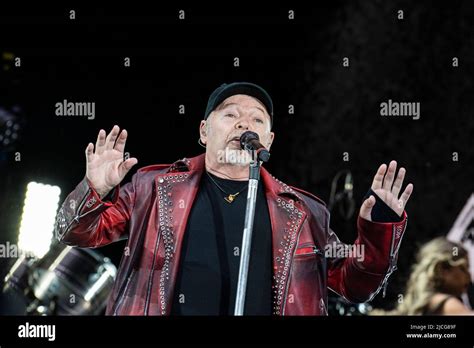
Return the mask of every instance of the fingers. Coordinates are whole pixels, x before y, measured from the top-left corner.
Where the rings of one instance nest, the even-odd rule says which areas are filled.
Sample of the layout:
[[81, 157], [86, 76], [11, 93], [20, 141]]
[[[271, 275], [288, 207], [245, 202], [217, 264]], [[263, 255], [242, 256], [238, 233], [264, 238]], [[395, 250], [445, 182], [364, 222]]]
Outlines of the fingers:
[[120, 129], [117, 125], [114, 125], [114, 126], [111, 131], [108, 135], [106, 139], [105, 149], [108, 150], [110, 150], [114, 148], [115, 142], [119, 133]]
[[120, 178], [123, 179], [127, 173], [134, 165], [138, 163], [138, 160], [135, 158], [129, 158], [120, 164], [118, 168], [119, 172]]
[[398, 198], [398, 196], [402, 186], [406, 171], [403, 167], [399, 169], [397, 177], [393, 185], [392, 192], [395, 198]]
[[88, 163], [91, 159], [92, 154], [93, 156], [94, 145], [91, 143], [89, 143], [86, 148], [85, 150], [86, 160]]
[[413, 191], [413, 184], [410, 183], [405, 189], [401, 196], [399, 200], [400, 203], [402, 208], [404, 209]]
[[127, 132], [124, 130], [120, 133], [120, 128], [116, 125], [114, 125], [110, 133], [106, 136], [105, 130], [101, 129], [98, 135], [95, 148], [95, 153], [99, 155], [103, 153], [106, 150], [116, 149], [122, 152], [124, 151], [125, 144], [127, 136]]
[[374, 196], [372, 194], [369, 198], [364, 201], [361, 207], [360, 211], [359, 216], [369, 221], [372, 221], [371, 217], [371, 213], [372, 209], [375, 204], [376, 200]]
[[383, 182], [382, 188], [386, 190], [391, 191], [393, 182], [395, 175], [397, 166], [397, 162], [392, 160], [389, 165], [385, 178]]
[[95, 148], [95, 153], [99, 155], [103, 153], [105, 149], [106, 134], [105, 130], [101, 129], [98, 134], [98, 135]]
[[128, 133], [127, 132], [125, 129], [123, 129], [117, 139], [114, 149], [123, 153], [124, 151], [125, 146]]
[[378, 189], [382, 188], [383, 179], [386, 171], [387, 170], [387, 166], [384, 164], [382, 164], [378, 169], [376, 174], [375, 174], [371, 188], [374, 191]]

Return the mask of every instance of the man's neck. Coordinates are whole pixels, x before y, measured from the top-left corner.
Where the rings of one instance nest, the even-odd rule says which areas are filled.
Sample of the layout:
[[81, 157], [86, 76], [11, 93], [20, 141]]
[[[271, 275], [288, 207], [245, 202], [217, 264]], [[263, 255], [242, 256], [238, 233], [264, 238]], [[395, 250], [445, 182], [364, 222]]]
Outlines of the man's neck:
[[245, 166], [226, 163], [219, 163], [209, 158], [208, 154], [206, 154], [205, 161], [205, 167], [208, 172], [220, 178], [239, 181], [245, 181], [249, 179], [249, 165]]

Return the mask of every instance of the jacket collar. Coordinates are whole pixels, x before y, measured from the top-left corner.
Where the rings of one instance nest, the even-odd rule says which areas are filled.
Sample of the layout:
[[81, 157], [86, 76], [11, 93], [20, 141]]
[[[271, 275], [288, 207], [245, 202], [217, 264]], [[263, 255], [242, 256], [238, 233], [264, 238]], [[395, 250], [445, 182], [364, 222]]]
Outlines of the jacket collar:
[[[286, 196], [297, 201], [304, 202], [300, 195], [290, 186], [277, 179], [272, 175], [262, 166], [260, 174], [267, 194], [279, 196]], [[191, 158], [184, 158], [177, 161], [170, 165], [168, 172], [193, 172], [201, 174], [205, 169], [205, 153]]]

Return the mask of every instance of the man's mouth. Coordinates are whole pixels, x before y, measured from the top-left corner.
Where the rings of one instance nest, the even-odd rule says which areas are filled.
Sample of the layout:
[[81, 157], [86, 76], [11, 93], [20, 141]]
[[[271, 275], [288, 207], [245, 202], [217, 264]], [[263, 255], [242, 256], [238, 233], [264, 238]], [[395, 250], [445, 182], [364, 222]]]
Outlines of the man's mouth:
[[239, 146], [240, 146], [240, 137], [236, 137], [238, 136], [231, 138], [232, 139], [228, 142], [230, 143], [235, 144]]

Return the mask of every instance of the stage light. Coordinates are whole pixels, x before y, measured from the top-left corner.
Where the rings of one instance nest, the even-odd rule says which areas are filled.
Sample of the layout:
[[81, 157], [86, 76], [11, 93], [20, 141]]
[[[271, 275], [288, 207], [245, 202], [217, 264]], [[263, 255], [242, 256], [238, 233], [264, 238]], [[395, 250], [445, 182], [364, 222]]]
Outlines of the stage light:
[[19, 106], [15, 106], [11, 109], [7, 109], [0, 106], [0, 149], [4, 151], [8, 151], [13, 149], [13, 147], [19, 138], [19, 134], [21, 131], [21, 123], [20, 119], [21, 109]]
[[50, 247], [53, 235], [54, 224], [58, 207], [60, 195], [60, 188], [57, 186], [52, 186], [34, 182], [30, 182], [27, 187], [20, 228], [19, 232], [18, 247], [22, 252], [35, 257], [41, 258], [47, 253]]

